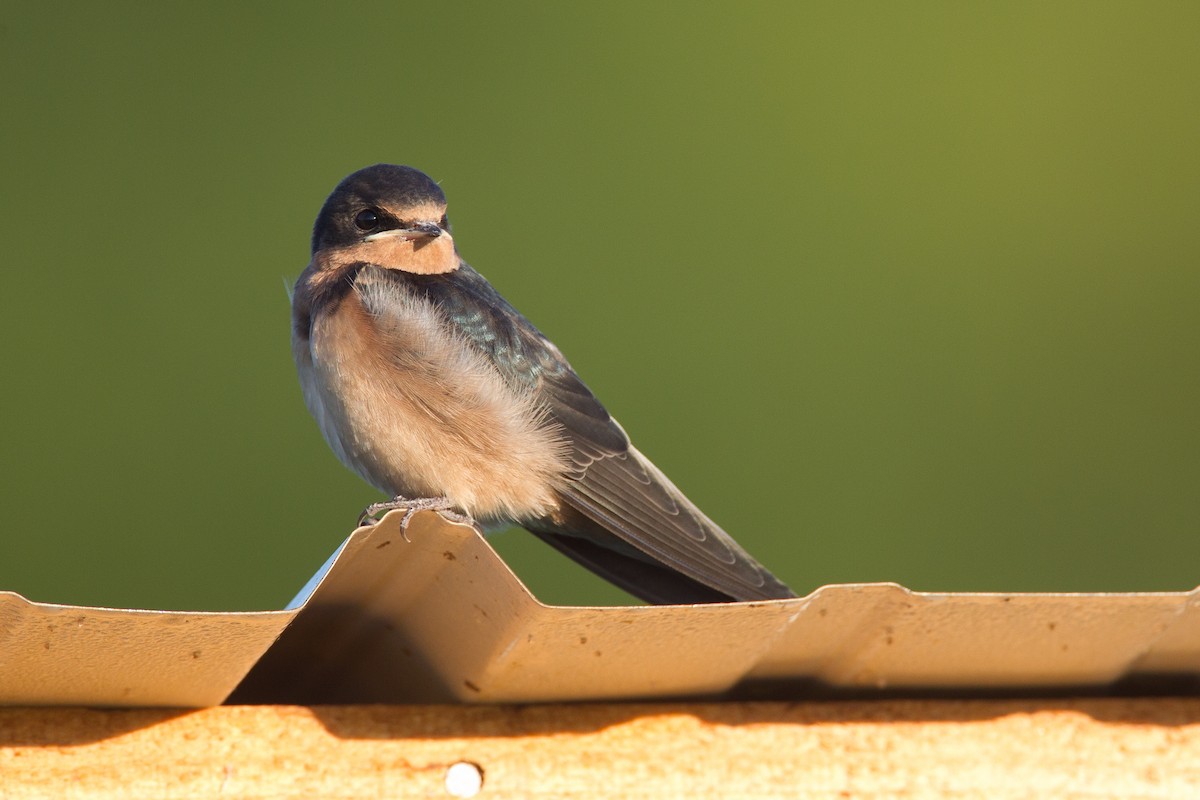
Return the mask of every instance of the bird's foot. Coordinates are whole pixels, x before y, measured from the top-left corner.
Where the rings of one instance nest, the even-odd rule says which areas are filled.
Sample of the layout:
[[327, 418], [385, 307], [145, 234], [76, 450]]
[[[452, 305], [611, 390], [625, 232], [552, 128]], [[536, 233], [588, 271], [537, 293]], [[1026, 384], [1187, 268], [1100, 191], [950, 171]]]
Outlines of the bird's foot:
[[454, 503], [446, 497], [408, 498], [397, 496], [391, 500], [372, 504], [366, 507], [360, 515], [358, 522], [359, 527], [377, 524], [381, 515], [393, 510], [406, 509], [400, 524], [402, 536], [407, 540], [406, 531], [410, 520], [416, 512], [426, 510], [436, 511], [451, 521], [475, 526], [473, 518], [458, 511]]

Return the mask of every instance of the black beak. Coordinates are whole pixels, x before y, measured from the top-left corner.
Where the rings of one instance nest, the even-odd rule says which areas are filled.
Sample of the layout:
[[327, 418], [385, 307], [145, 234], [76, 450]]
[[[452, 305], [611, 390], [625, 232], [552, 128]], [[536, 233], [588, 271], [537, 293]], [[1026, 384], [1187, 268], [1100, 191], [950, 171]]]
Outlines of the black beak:
[[431, 238], [436, 238], [442, 233], [442, 229], [435, 223], [429, 222], [418, 222], [405, 225], [405, 229], [412, 232], [423, 234]]
[[387, 229], [364, 237], [364, 241], [371, 241], [388, 237], [399, 237], [409, 240], [427, 240], [440, 236], [443, 231], [436, 223], [426, 222], [415, 222], [413, 223], [403, 223], [401, 227]]

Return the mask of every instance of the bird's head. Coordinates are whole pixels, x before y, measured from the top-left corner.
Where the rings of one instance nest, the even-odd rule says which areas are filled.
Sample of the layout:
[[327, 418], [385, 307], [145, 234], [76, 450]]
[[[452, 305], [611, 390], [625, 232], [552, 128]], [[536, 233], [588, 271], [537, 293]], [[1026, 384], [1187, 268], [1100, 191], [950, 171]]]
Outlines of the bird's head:
[[359, 170], [342, 180], [325, 202], [313, 227], [312, 254], [333, 266], [359, 262], [416, 274], [439, 274], [455, 271], [460, 264], [446, 214], [446, 198], [440, 187], [424, 173], [412, 167], [381, 164]]

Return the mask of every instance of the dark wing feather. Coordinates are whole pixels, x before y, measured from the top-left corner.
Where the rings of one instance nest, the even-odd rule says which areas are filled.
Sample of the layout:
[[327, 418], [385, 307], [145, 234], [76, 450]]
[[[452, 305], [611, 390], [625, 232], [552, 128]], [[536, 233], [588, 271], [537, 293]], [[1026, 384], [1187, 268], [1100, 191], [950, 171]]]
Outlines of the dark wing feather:
[[[660, 602], [710, 602], [716, 599], [752, 600], [794, 597], [793, 593], [688, 500], [659, 470], [632, 447], [626, 434], [576, 374], [557, 348], [465, 263], [449, 276], [421, 276], [413, 283], [435, 301], [463, 336], [486, 354], [515, 388], [534, 391], [571, 445], [574, 470], [560, 496], [592, 524], [565, 525], [547, 520], [529, 520], [520, 522], [564, 552], [642, 598]], [[686, 577], [686, 582], [673, 587], [646, 584], [662, 580], [660, 564]], [[702, 585], [689, 593], [691, 581]]]
[[577, 533], [565, 534], [541, 529], [534, 523], [528, 529], [545, 542], [606, 580], [647, 602], [657, 604], [686, 604], [731, 601], [729, 596], [657, 563], [624, 554], [596, 543], [612, 535], [585, 517], [581, 517], [583, 526], [596, 526], [599, 535], [586, 537]]

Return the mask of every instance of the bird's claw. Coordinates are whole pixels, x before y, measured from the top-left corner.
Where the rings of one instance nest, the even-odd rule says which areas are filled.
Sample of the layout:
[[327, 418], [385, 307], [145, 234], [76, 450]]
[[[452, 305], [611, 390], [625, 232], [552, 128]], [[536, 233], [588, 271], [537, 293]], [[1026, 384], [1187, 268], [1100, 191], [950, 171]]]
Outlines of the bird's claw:
[[457, 511], [455, 506], [447, 497], [409, 498], [398, 496], [391, 500], [371, 504], [364, 509], [358, 520], [359, 527], [376, 525], [380, 520], [379, 515], [394, 510], [405, 509], [405, 513], [400, 523], [402, 537], [407, 541], [406, 530], [413, 515], [418, 511], [431, 510], [436, 511], [451, 521], [475, 526], [474, 521], [468, 516]]

